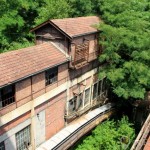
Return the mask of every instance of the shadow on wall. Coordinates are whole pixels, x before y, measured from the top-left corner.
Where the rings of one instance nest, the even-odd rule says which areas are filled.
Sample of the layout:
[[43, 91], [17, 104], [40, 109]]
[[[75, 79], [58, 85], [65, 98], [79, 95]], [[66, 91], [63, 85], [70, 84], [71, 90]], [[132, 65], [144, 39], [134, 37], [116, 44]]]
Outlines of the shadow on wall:
[[9, 123], [5, 125], [3, 125], [1, 118], [0, 116], [0, 150], [16, 150], [16, 149], [15, 134], [14, 136], [13, 132], [9, 131], [8, 132], [10, 124]]

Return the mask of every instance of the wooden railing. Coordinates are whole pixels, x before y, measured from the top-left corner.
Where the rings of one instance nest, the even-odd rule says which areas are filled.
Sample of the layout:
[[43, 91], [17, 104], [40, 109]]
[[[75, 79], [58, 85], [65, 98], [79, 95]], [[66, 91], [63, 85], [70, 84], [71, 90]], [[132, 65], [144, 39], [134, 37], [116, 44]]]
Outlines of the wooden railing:
[[142, 128], [135, 141], [131, 148], [131, 150], [143, 150], [143, 149], [148, 138], [150, 134], [150, 113], [146, 120]]
[[77, 44], [79, 45], [75, 44], [74, 43], [75, 47], [74, 58], [72, 61], [72, 64], [74, 67], [78, 65], [79, 64], [83, 63], [87, 63], [88, 59], [89, 51], [89, 41], [86, 41], [86, 42], [82, 44]]

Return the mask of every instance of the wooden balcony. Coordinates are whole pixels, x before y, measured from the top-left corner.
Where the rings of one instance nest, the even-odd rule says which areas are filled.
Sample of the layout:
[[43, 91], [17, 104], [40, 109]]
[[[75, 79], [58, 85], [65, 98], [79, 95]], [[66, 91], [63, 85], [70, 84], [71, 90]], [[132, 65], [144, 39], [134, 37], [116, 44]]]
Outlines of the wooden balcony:
[[73, 54], [71, 63], [70, 67], [73, 69], [78, 69], [84, 66], [90, 62], [98, 58], [99, 55], [101, 51], [101, 49], [99, 46], [98, 50], [97, 50], [93, 52], [89, 53], [89, 42], [90, 41], [86, 40], [87, 41], [82, 44], [78, 44], [78, 45], [74, 43], [73, 43], [75, 47]]
[[73, 45], [75, 45], [75, 49], [73, 58], [71, 63], [74, 69], [75, 67], [77, 69], [85, 65], [85, 63], [86, 65], [88, 61], [89, 49], [89, 41], [87, 41], [82, 44], [77, 44], [79, 45], [75, 44]]

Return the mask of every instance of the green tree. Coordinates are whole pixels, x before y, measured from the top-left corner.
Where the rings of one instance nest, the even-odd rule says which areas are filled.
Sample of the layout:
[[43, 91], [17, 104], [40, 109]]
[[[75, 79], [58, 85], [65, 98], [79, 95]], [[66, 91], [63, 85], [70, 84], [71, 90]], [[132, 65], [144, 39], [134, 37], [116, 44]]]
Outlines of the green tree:
[[1, 0], [0, 3], [1, 6], [0, 11], [1, 15], [0, 22], [0, 52], [6, 51], [10, 49], [14, 49], [31, 45], [31, 44], [33, 37], [29, 32], [30, 28], [34, 25], [34, 18], [37, 17], [38, 13], [37, 15], [36, 7], [38, 6], [38, 3], [34, 1], [30, 0], [25, 1], [21, 0], [14, 0], [16, 1], [8, 0]]
[[113, 0], [115, 1], [107, 0], [101, 0], [100, 4], [100, 8], [102, 13], [102, 17], [105, 23], [100, 25], [99, 28], [101, 30], [100, 43], [103, 47], [104, 50], [102, 54], [99, 59], [101, 62], [105, 62], [105, 66], [103, 68], [100, 72], [100, 78], [107, 77], [111, 84], [114, 93], [119, 97], [127, 99], [144, 99], [144, 94], [145, 96], [146, 91], [150, 90], [150, 45], [149, 47], [150, 39], [150, 2], [147, 0]]
[[66, 18], [70, 16], [69, 15], [71, 12], [71, 7], [70, 7], [68, 2], [65, 0], [44, 0], [42, 6], [38, 8], [38, 14], [39, 14], [37, 18], [36, 19], [36, 24], [42, 23], [47, 20], [50, 19], [62, 18]]
[[128, 118], [124, 116], [122, 119], [117, 121], [111, 120], [106, 121], [99, 125], [93, 130], [91, 135], [87, 137], [77, 146], [76, 150], [119, 150], [124, 147], [131, 143], [135, 137], [135, 130], [133, 129], [133, 125], [130, 123], [129, 122]]
[[86, 16], [94, 14], [94, 4], [92, 0], [69, 0], [70, 6], [71, 4], [72, 11], [71, 16], [74, 17]]

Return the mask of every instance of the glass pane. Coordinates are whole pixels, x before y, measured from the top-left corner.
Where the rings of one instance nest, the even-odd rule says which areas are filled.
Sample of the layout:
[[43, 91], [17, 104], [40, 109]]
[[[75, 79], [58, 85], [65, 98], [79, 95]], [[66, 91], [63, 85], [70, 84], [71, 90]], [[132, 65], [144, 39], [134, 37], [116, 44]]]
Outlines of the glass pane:
[[17, 150], [24, 150], [28, 148], [28, 147], [31, 143], [30, 128], [30, 126], [27, 126], [27, 127], [17, 133], [16, 134], [16, 140]]

